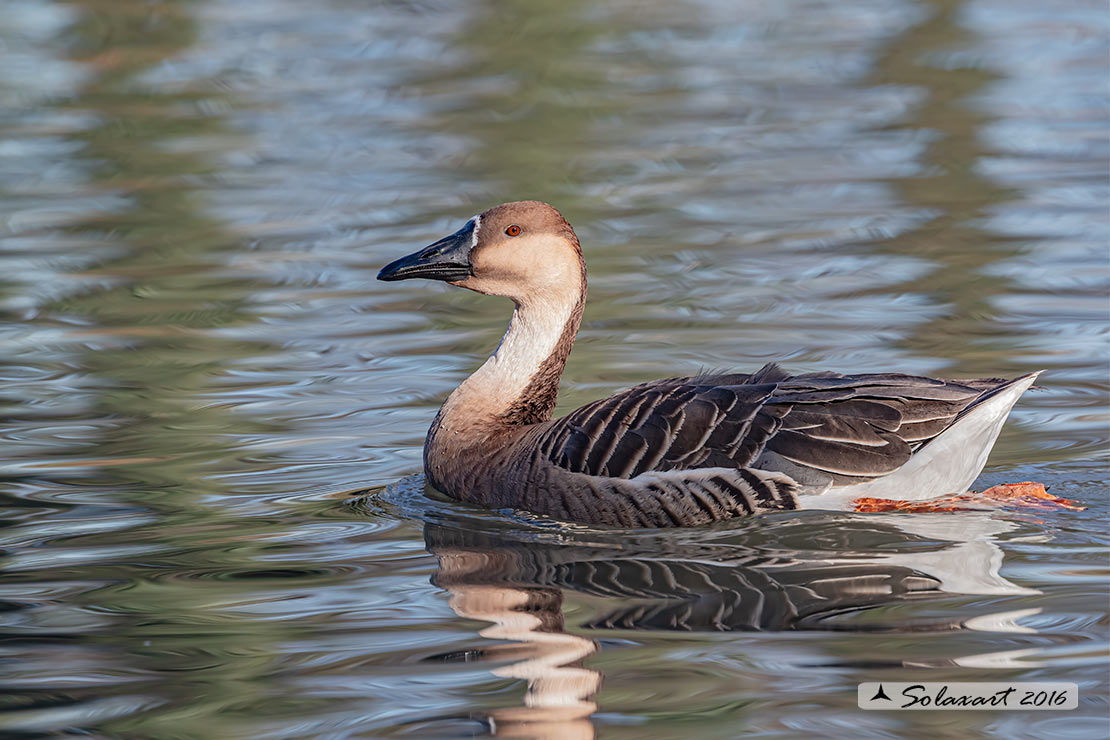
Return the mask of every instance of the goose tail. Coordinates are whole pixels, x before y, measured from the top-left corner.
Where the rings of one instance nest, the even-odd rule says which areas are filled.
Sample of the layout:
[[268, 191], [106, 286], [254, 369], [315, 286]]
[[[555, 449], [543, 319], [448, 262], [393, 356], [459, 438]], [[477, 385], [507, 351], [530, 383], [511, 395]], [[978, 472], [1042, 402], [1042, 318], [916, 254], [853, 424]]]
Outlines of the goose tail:
[[834, 488], [825, 493], [801, 498], [801, 507], [826, 508], [846, 508], [857, 498], [864, 497], [905, 500], [923, 500], [946, 495], [965, 493], [982, 471], [1007, 417], [1018, 400], [1034, 383], [1042, 371], [1036, 371], [1009, 381], [957, 381], [968, 385], [977, 382], [993, 385], [963, 411], [949, 427], [915, 451], [909, 461], [897, 470], [883, 477], [860, 484]]

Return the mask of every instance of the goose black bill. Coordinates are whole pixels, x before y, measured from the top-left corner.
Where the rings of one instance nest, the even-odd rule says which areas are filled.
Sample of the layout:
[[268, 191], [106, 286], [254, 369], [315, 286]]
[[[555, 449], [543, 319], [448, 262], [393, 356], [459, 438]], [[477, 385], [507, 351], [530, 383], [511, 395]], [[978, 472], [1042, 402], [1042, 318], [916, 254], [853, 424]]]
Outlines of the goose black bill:
[[462, 280], [472, 275], [472, 271], [469, 256], [474, 243], [475, 223], [473, 218], [460, 230], [414, 253], [394, 261], [382, 268], [376, 278], [380, 281], [394, 281], [415, 278], [421, 278], [446, 281], [455, 281]]

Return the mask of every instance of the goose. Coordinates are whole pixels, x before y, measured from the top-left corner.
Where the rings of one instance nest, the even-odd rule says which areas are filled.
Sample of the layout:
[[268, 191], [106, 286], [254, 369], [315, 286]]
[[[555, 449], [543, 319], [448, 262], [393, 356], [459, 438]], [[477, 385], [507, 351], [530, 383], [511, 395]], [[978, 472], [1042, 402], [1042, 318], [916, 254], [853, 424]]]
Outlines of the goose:
[[509, 298], [516, 305], [507, 329], [493, 355], [449, 395], [431, 424], [423, 447], [426, 483], [451, 499], [494, 509], [522, 510], [567, 522], [628, 528], [690, 527], [730, 518], [801, 508], [842, 509], [860, 497], [919, 499], [966, 492], [983, 468], [1009, 411], [1039, 375], [1035, 372], [1013, 379], [988, 378], [949, 380], [894, 373], [852, 374], [821, 372], [792, 375], [773, 362], [752, 373], [719, 373], [647, 381], [552, 420], [561, 376], [583, 316], [587, 284], [581, 245], [571, 225], [555, 207], [537, 200], [500, 204], [469, 219], [458, 231], [381, 268], [378, 280], [433, 279], [484, 294]]

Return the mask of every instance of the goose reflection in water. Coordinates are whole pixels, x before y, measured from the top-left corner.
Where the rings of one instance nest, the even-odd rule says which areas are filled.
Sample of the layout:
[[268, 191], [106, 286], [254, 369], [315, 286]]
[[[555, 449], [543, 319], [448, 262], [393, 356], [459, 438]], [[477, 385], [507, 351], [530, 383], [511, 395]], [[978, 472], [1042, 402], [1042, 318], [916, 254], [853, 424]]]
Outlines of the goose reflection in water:
[[447, 544], [441, 547], [431, 545], [432, 539], [447, 531], [430, 525], [425, 534], [440, 564], [432, 582], [450, 592], [449, 606], [460, 616], [493, 623], [478, 634], [486, 638], [513, 641], [483, 649], [480, 660], [510, 662], [491, 671], [494, 675], [527, 680], [528, 686], [523, 706], [494, 709], [489, 716], [495, 735], [504, 737], [561, 738], [591, 738], [595, 735], [589, 718], [598, 708], [592, 698], [600, 686], [601, 673], [582, 666], [583, 660], [598, 649], [597, 642], [565, 631], [562, 609], [563, 597], [561, 589], [514, 586], [511, 580], [513, 554], [495, 547], [487, 549]]
[[[459, 616], [492, 623], [479, 632], [485, 638], [510, 641], [474, 652], [434, 656], [440, 660], [479, 660], [499, 663], [492, 674], [528, 681], [523, 706], [497, 708], [488, 713], [492, 732], [499, 737], [591, 738], [602, 674], [584, 663], [599, 647], [596, 641], [566, 629], [563, 612], [564, 594], [589, 602], [591, 615], [576, 626], [581, 630], [728, 631], [821, 631], [893, 633], [971, 630], [1032, 632], [1015, 620], [1040, 610], [970, 614], [962, 618], [878, 621], [864, 616], [877, 607], [970, 594], [1036, 594], [1001, 577], [1002, 552], [994, 538], [1015, 526], [981, 511], [954, 515], [844, 515], [792, 517], [776, 526], [691, 530], [681, 533], [610, 533], [598, 530], [562, 531], [485, 525], [438, 516], [424, 526], [426, 545], [439, 562], [431, 581], [449, 593], [449, 605]], [[1006, 664], [1007, 656], [970, 655], [909, 662], [891, 658], [890, 666], [934, 667]]]

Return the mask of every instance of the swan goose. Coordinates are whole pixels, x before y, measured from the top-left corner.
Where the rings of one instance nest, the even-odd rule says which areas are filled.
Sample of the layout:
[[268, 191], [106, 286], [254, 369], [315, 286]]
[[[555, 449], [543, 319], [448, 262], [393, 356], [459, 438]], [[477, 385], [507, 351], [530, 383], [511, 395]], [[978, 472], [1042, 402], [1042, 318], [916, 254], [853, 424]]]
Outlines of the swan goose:
[[738, 516], [800, 508], [845, 508], [858, 497], [920, 499], [966, 491], [981, 471], [1010, 409], [1035, 380], [1036, 372], [1014, 379], [946, 380], [892, 373], [845, 375], [829, 372], [791, 375], [772, 363], [752, 374], [726, 373], [650, 381], [584, 406], [559, 419], [552, 419], [561, 375], [581, 321], [586, 295], [586, 272], [580, 244], [569, 222], [553, 207], [537, 200], [501, 204], [469, 219], [460, 230], [381, 269], [378, 280], [425, 278], [512, 300], [516, 309], [495, 353], [448, 397], [430, 427], [423, 450], [426, 482], [451, 498], [492, 508], [517, 508], [567, 521], [626, 527], [690, 526]]

